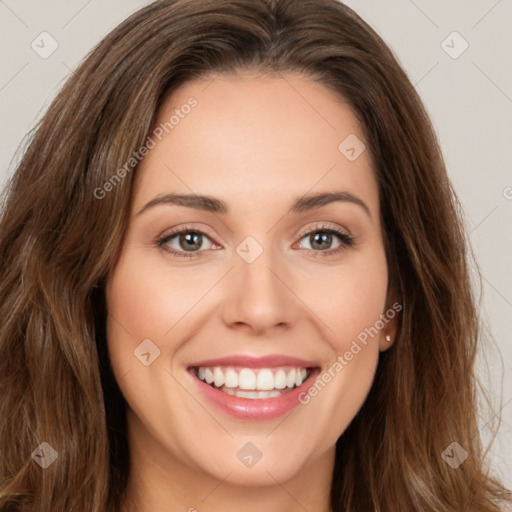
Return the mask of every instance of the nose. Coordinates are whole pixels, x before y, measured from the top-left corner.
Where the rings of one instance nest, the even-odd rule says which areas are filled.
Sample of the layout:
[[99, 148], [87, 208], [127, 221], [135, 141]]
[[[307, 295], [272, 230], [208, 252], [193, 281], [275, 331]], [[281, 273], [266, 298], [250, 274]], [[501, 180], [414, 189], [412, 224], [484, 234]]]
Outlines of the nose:
[[229, 280], [225, 284], [225, 297], [223, 313], [223, 319], [227, 326], [233, 329], [244, 330], [255, 335], [263, 335], [272, 330], [290, 328], [298, 316], [298, 305], [290, 282], [290, 273], [286, 271], [284, 262], [277, 263], [270, 249], [265, 249], [261, 255], [250, 264], [237, 255], [235, 259], [234, 267], [230, 274]]

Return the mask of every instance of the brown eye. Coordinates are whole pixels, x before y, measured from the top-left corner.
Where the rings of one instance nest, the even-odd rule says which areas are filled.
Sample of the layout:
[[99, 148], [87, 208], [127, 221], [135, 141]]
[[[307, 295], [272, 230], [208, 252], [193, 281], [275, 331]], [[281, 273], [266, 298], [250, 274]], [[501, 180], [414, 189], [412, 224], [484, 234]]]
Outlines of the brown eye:
[[[336, 254], [346, 248], [354, 246], [354, 240], [351, 236], [336, 228], [320, 227], [303, 234], [301, 240], [306, 240], [306, 243], [310, 245], [305, 247], [301, 244], [301, 247], [310, 251], [314, 251], [315, 255], [320, 254], [323, 256], [328, 256]], [[331, 246], [334, 244], [338, 244], [333, 247]]]
[[178, 239], [178, 244], [180, 249], [191, 250], [197, 250], [201, 248], [203, 240], [201, 233], [191, 232], [183, 233], [177, 235]]
[[320, 250], [325, 250], [331, 248], [330, 246], [333, 244], [333, 235], [329, 233], [325, 232], [316, 232], [316, 233], [308, 235], [308, 240], [311, 249]]
[[166, 235], [157, 241], [157, 245], [161, 248], [171, 253], [175, 256], [179, 256], [192, 257], [195, 252], [204, 252], [199, 249], [205, 248], [204, 240], [209, 240], [211, 245], [213, 245], [209, 237], [204, 233], [195, 229], [183, 228]]

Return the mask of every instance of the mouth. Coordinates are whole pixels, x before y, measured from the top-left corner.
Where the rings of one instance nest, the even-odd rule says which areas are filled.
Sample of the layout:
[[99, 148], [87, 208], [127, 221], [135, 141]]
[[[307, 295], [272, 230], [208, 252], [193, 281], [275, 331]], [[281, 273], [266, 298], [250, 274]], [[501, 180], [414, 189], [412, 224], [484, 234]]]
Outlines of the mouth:
[[198, 362], [188, 366], [187, 370], [205, 399], [222, 411], [238, 419], [253, 420], [269, 420], [284, 415], [302, 403], [300, 399], [320, 373], [320, 365], [315, 362], [284, 356], [268, 356], [257, 358], [250, 356], [233, 356], [229, 357]]
[[303, 384], [311, 374], [312, 368], [282, 366], [281, 367], [261, 368], [233, 367], [209, 367], [202, 366], [190, 368], [194, 376], [211, 387], [229, 395], [249, 399], [259, 399], [276, 398], [295, 389]]

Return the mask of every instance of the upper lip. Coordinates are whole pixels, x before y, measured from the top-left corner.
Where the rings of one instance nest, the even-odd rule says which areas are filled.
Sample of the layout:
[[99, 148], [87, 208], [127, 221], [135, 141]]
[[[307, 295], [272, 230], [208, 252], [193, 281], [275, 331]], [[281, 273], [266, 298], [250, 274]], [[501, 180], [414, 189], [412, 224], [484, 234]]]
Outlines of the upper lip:
[[277, 354], [259, 357], [255, 357], [250, 355], [235, 355], [196, 362], [189, 365], [189, 368], [196, 367], [234, 366], [253, 368], [266, 368], [284, 366], [289, 366], [307, 368], [311, 368], [319, 366], [317, 362], [284, 355]]

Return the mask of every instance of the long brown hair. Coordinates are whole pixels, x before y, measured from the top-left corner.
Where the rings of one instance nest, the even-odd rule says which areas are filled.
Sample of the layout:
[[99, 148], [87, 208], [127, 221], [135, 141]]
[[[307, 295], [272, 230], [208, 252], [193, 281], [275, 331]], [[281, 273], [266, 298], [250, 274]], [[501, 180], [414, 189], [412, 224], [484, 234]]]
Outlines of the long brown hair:
[[[112, 374], [106, 350], [104, 284], [116, 261], [128, 221], [135, 168], [100, 200], [95, 193], [144, 145], [163, 99], [184, 82], [212, 73], [228, 73], [250, 69], [272, 74], [299, 72], [319, 81], [350, 102], [363, 128], [374, 161], [391, 282], [404, 308], [400, 315], [398, 335], [393, 347], [381, 355], [373, 387], [360, 411], [337, 442], [331, 497], [334, 511], [423, 512], [499, 511], [496, 501], [507, 496], [507, 490], [488, 472], [478, 431], [477, 384], [474, 366], [480, 327], [468, 272], [467, 247], [459, 205], [449, 181], [436, 137], [420, 98], [387, 46], [376, 33], [349, 8], [334, 0], [166, 0], [151, 4], [129, 17], [101, 42], [70, 77], [35, 130], [25, 152], [4, 193], [0, 225], [0, 419], [0, 507], [2, 511], [119, 511], [129, 469], [123, 398]], [[59, 453], [56, 462], [44, 470], [33, 461], [34, 450], [45, 441]], [[457, 469], [446, 463], [441, 454], [454, 441], [469, 454]]]

